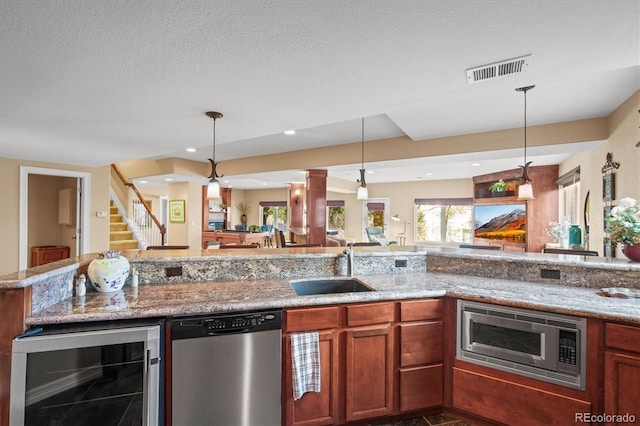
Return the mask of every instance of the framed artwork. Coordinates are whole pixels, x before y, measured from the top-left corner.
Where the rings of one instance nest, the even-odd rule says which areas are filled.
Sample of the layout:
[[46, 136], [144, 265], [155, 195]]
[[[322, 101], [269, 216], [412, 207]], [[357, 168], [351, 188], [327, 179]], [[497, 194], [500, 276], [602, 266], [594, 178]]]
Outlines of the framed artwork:
[[185, 200], [169, 200], [169, 218], [170, 222], [185, 222]]
[[603, 174], [603, 201], [613, 201], [615, 198], [614, 183], [615, 185], [614, 177], [615, 175], [613, 173]]

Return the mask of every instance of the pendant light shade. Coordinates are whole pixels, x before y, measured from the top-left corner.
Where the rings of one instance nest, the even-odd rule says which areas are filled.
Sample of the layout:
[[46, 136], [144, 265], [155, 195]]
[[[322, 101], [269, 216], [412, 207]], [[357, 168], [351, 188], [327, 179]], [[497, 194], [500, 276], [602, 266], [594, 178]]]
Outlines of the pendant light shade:
[[516, 91], [524, 92], [524, 160], [523, 165], [520, 165], [523, 172], [521, 179], [522, 183], [518, 186], [518, 200], [530, 200], [535, 199], [533, 192], [532, 179], [529, 178], [528, 171], [531, 161], [527, 162], [526, 153], [527, 155], [527, 99], [526, 101], [527, 92], [535, 87], [534, 85], [517, 88]]
[[213, 145], [212, 156], [209, 160], [211, 164], [211, 174], [208, 176], [210, 179], [207, 189], [207, 199], [212, 199], [217, 200], [221, 199], [220, 186], [218, 179], [223, 176], [218, 175], [216, 170], [217, 164], [215, 161], [216, 132], [216, 120], [223, 117], [223, 114], [218, 112], [211, 111], [206, 113], [207, 116], [213, 119]]
[[361, 184], [358, 188], [356, 197], [357, 201], [368, 201], [368, 190], [366, 186], [365, 176], [364, 161], [364, 116], [362, 119], [362, 160], [360, 172], [360, 179], [356, 181]]

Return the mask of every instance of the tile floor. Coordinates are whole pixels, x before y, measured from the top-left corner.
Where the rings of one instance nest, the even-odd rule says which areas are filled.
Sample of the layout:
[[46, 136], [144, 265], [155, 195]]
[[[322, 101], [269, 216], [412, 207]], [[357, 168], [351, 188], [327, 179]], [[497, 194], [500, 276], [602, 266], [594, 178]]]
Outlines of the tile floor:
[[435, 414], [428, 416], [415, 418], [389, 423], [377, 423], [368, 426], [475, 426], [472, 424], [453, 417], [442, 414]]

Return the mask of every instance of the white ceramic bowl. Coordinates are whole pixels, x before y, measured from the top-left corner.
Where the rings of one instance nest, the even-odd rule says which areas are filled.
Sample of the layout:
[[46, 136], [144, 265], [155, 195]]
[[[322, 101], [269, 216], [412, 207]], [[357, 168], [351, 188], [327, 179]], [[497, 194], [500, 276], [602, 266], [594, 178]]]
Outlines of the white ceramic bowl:
[[131, 269], [128, 260], [123, 257], [115, 258], [95, 259], [91, 261], [88, 267], [87, 274], [93, 287], [100, 292], [112, 292], [120, 290], [124, 285]]

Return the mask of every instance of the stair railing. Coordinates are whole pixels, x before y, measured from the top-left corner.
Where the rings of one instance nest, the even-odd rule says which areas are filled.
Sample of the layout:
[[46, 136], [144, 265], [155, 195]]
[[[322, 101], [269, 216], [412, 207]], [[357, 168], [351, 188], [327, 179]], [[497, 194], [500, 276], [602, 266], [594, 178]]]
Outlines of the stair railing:
[[130, 197], [131, 203], [128, 209], [128, 222], [135, 234], [144, 242], [143, 246], [155, 246], [159, 245], [164, 246], [166, 243], [166, 228], [157, 218], [152, 212], [148, 204], [142, 195], [133, 183], [127, 181], [115, 164], [110, 165], [122, 183], [131, 190], [135, 197]]

